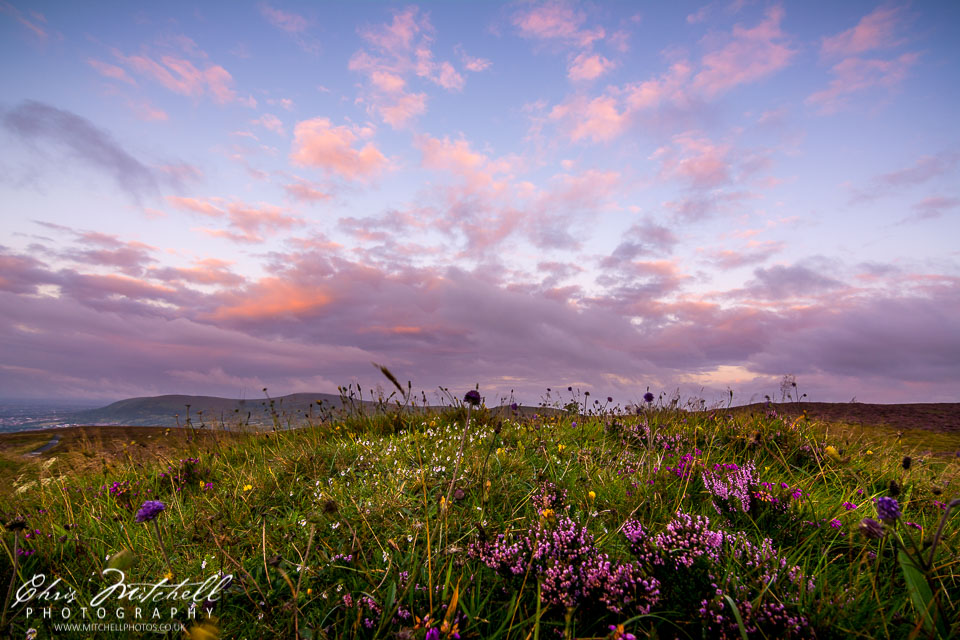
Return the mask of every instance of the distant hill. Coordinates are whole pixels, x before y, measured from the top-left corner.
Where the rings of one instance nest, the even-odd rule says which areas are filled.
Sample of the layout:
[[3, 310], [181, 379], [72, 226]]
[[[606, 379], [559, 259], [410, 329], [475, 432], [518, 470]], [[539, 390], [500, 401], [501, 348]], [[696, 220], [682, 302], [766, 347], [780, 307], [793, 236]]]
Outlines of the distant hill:
[[840, 403], [801, 402], [789, 402], [785, 403], [760, 403], [715, 410], [719, 412], [762, 414], [772, 409], [780, 415], [795, 417], [804, 412], [811, 418], [829, 422], [885, 426], [900, 430], [923, 429], [945, 433], [960, 434], [960, 403], [873, 404], [856, 402]]
[[[299, 393], [270, 399], [231, 399], [208, 396], [168, 395], [125, 399], [101, 408], [75, 412], [65, 419], [71, 423], [86, 425], [170, 426], [185, 425], [188, 416], [194, 426], [207, 425], [272, 424], [274, 411], [282, 424], [298, 423], [306, 416], [319, 416], [322, 410], [334, 410], [342, 408], [340, 395], [321, 393]], [[371, 402], [363, 402], [367, 406], [372, 406]]]

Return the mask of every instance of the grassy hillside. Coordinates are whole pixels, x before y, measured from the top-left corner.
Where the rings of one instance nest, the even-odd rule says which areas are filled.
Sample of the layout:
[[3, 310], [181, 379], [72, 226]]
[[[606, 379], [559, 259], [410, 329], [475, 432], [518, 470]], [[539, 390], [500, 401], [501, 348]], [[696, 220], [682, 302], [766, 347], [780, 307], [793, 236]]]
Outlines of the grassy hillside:
[[[485, 408], [470, 412], [461, 407], [426, 416], [407, 414], [348, 415], [290, 431], [227, 434], [213, 430], [152, 430], [150, 444], [89, 444], [89, 457], [46, 453], [33, 465], [36, 477], [24, 471], [1, 503], [3, 554], [13, 562], [0, 564], [0, 585], [15, 584], [4, 623], [15, 638], [35, 627], [41, 637], [90, 637], [90, 631], [63, 631], [59, 612], [44, 620], [40, 601], [18, 602], [17, 587], [36, 574], [55, 575], [77, 593], [70, 622], [82, 622], [80, 610], [117, 579], [111, 568], [124, 570], [127, 583], [192, 582], [232, 575], [223, 591], [201, 600], [192, 615], [186, 602], [157, 609], [157, 619], [140, 621], [170, 625], [168, 637], [262, 638], [616, 638], [949, 637], [959, 631], [958, 513], [949, 514], [948, 503], [958, 496], [959, 459], [869, 432], [776, 412], [682, 412], [652, 409], [639, 415], [496, 416]], [[137, 603], [108, 597], [103, 605], [106, 622], [133, 622]], [[154, 520], [136, 522], [145, 499], [163, 503]]]

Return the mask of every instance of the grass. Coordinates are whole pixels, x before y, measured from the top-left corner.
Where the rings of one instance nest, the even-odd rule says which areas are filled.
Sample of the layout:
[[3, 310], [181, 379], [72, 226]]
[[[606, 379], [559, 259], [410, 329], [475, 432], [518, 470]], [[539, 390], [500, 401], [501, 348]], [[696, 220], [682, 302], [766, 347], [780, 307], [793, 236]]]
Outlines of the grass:
[[[292, 429], [255, 434], [187, 430], [70, 434], [74, 447], [57, 448], [30, 462], [16, 457], [50, 438], [27, 435], [3, 445], [0, 472], [17, 475], [0, 503], [4, 523], [0, 589], [16, 585], [2, 632], [21, 638], [33, 627], [41, 637], [89, 637], [89, 632], [59, 630], [61, 604], [44, 620], [41, 601], [18, 603], [17, 587], [36, 574], [54, 575], [78, 594], [70, 622], [78, 622], [79, 609], [116, 580], [110, 568], [124, 568], [127, 582], [196, 581], [218, 575], [234, 576], [218, 599], [190, 615], [186, 602], [151, 622], [174, 623], [169, 637], [264, 638], [617, 638], [944, 637], [960, 632], [957, 514], [947, 518], [939, 544], [932, 543], [948, 502], [958, 497], [958, 458], [926, 452], [951, 449], [953, 442], [896, 440], [878, 431], [773, 415], [729, 415], [724, 411], [689, 413], [651, 407], [640, 415], [551, 412], [546, 418], [475, 409], [466, 432], [463, 406], [439, 412], [347, 414]], [[862, 518], [878, 518], [874, 498], [895, 496], [903, 516], [883, 527], [880, 540], [859, 531]], [[110, 599], [105, 619], [133, 621], [135, 603]], [[154, 522], [137, 523], [134, 516], [144, 500], [160, 500], [166, 506]]]

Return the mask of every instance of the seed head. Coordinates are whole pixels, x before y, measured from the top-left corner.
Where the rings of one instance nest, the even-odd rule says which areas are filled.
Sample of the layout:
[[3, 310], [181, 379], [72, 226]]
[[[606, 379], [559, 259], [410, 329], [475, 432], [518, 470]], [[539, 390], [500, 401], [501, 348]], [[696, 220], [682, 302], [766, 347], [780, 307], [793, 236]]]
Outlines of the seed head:
[[860, 531], [869, 539], [878, 539], [882, 538], [884, 534], [882, 526], [879, 522], [871, 518], [865, 518], [860, 521], [859, 527]]

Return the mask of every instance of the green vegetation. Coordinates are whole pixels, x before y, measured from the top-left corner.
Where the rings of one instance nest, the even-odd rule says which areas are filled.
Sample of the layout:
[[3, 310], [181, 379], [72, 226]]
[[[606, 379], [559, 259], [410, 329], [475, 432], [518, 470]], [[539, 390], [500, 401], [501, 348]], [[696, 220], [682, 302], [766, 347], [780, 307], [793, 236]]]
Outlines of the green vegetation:
[[[233, 575], [215, 601], [199, 603], [194, 615], [182, 601], [171, 619], [169, 602], [151, 622], [175, 623], [168, 637], [431, 638], [782, 638], [955, 637], [960, 630], [959, 510], [946, 506], [959, 496], [957, 457], [932, 453], [877, 433], [768, 412], [680, 411], [649, 404], [636, 415], [601, 411], [585, 415], [572, 403], [538, 415], [457, 405], [442, 412], [365, 410], [303, 421], [303, 428], [257, 433], [229, 433], [208, 429], [145, 430], [123, 443], [103, 436], [69, 456], [55, 450], [23, 466], [0, 504], [3, 529], [0, 591], [13, 585], [1, 632], [24, 638], [31, 627], [42, 637], [90, 637], [90, 632], [63, 632], [60, 602], [19, 602], [18, 587], [39, 573], [78, 593], [69, 622], [81, 622], [80, 613], [123, 569], [127, 584], [190, 581]], [[133, 621], [136, 602], [108, 598], [106, 622]], [[35, 444], [24, 437], [15, 450]]]

